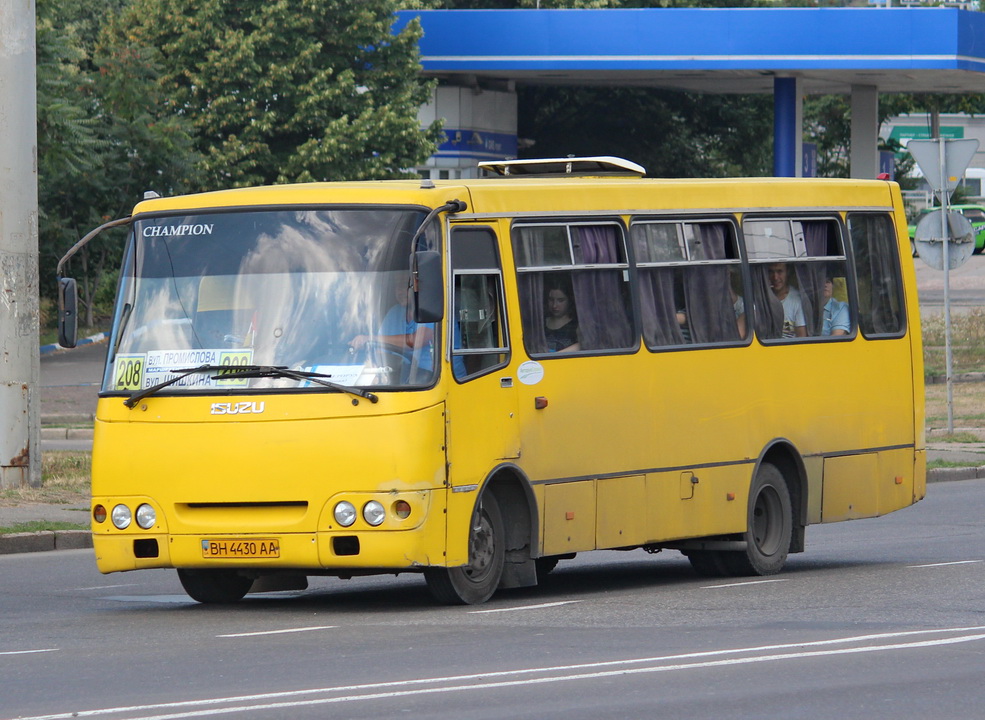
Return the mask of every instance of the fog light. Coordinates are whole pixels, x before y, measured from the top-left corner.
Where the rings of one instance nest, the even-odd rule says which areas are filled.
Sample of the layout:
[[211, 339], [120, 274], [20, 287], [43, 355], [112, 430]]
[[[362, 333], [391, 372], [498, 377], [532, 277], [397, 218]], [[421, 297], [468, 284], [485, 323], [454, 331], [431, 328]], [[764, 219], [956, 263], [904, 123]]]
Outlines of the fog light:
[[93, 507], [93, 518], [96, 523], [102, 523], [106, 521], [107, 517], [107, 510], [102, 504], [98, 504]]
[[406, 500], [399, 500], [394, 503], [393, 510], [394, 514], [400, 519], [406, 519], [411, 513], [411, 506]]
[[383, 523], [385, 516], [385, 510], [382, 504], [374, 500], [367, 503], [363, 509], [363, 517], [368, 524], [375, 527]]
[[156, 523], [156, 512], [154, 508], [148, 504], [144, 503], [138, 507], [135, 516], [138, 526], [144, 529], [151, 529]]
[[111, 516], [113, 525], [118, 529], [122, 530], [127, 528], [131, 524], [132, 518], [132, 514], [130, 509], [126, 505], [118, 504], [113, 508]]
[[343, 527], [348, 527], [353, 524], [357, 516], [355, 507], [350, 503], [346, 501], [342, 501], [337, 504], [334, 509], [334, 516], [336, 521]]

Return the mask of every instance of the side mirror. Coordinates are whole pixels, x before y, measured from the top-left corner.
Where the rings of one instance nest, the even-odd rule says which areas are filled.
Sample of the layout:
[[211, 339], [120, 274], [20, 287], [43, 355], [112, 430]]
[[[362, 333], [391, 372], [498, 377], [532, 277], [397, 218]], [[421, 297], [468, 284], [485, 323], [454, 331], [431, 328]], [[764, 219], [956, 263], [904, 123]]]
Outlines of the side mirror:
[[76, 281], [72, 278], [58, 278], [58, 342], [62, 347], [73, 348], [77, 345], [78, 323], [78, 298]]
[[414, 255], [416, 286], [415, 321], [419, 323], [430, 323], [442, 320], [444, 308], [443, 277], [441, 255], [436, 251], [417, 251]]

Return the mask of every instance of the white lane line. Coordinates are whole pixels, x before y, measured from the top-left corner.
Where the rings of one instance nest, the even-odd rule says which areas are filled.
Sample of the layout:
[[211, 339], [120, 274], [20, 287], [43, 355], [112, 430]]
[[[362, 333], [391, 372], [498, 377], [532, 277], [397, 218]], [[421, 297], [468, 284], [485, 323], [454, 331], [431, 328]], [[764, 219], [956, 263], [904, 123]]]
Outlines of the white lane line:
[[15, 651], [0, 651], [0, 656], [5, 656], [20, 655], [40, 653], [55, 652], [60, 649], [54, 648], [47, 648], [45, 649], [38, 649]]
[[580, 600], [574, 601], [564, 601], [506, 608], [500, 608], [479, 610], [467, 611], [471, 614], [480, 614], [499, 613], [519, 611], [532, 610], [556, 607], [584, 602]]
[[304, 632], [333, 629], [339, 626], [311, 626], [309, 627], [302, 627], [277, 630], [227, 634], [217, 635], [216, 638], [231, 638], [250, 637]]
[[86, 591], [99, 590], [112, 589], [124, 587], [134, 587], [140, 585], [139, 583], [130, 583], [126, 584], [119, 584], [95, 586], [73, 588], [72, 591]]
[[722, 584], [707, 586], [701, 586], [701, 589], [714, 589], [736, 587], [748, 586], [771, 583], [784, 582], [788, 580], [787, 578], [779, 578], [775, 579], [760, 580], [750, 581], [746, 581], [734, 583]]
[[935, 563], [919, 565], [914, 565], [906, 566], [909, 568], [925, 568], [949, 566], [954, 565], [971, 564], [975, 564], [983, 562], [982, 560], [964, 560], [960, 561], [955, 561]]
[[[461, 675], [256, 694], [69, 712], [19, 718], [19, 720], [66, 720], [104, 715], [192, 708], [197, 710], [175, 714], [137, 717], [129, 720], [173, 720], [219, 714], [363, 700], [398, 697], [417, 694], [504, 687], [569, 680], [589, 679], [646, 672], [660, 672], [832, 655], [930, 647], [985, 639], [985, 626], [962, 627], [882, 633], [814, 641], [697, 652], [674, 655]], [[976, 633], [952, 638], [905, 643], [804, 652], [804, 648], [886, 640], [916, 636], [935, 636], [950, 633]], [[291, 701], [282, 703], [269, 701], [319, 694], [360, 692], [446, 683], [460, 683], [474, 681], [470, 684], [438, 688], [421, 687], [417, 689]], [[521, 680], [508, 679], [533, 674], [571, 672], [678, 660], [676, 664], [653, 667], [633, 668]], [[767, 651], [773, 654], [684, 664], [678, 661]], [[223, 708], [214, 706], [258, 702], [266, 703]], [[492, 678], [508, 678], [498, 683], [480, 682]], [[789, 649], [800, 650], [792, 653], [777, 653]]]

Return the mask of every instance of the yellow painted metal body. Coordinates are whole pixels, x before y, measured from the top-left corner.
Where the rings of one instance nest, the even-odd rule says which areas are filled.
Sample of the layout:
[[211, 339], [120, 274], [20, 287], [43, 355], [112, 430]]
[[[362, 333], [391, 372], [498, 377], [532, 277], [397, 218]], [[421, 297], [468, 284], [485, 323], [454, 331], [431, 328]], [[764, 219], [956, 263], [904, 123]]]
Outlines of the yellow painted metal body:
[[[921, 500], [926, 492], [921, 348], [915, 280], [899, 190], [891, 183], [869, 181], [564, 179], [488, 179], [422, 189], [417, 182], [317, 184], [239, 190], [142, 202], [135, 213], [255, 206], [354, 204], [435, 207], [454, 198], [466, 201], [467, 211], [449, 220], [487, 226], [499, 235], [512, 352], [507, 366], [463, 384], [452, 378], [449, 347], [442, 348], [442, 369], [435, 387], [418, 392], [382, 392], [378, 405], [336, 394], [201, 397], [151, 396], [129, 410], [117, 395], [99, 401], [93, 455], [93, 503], [104, 505], [150, 503], [159, 511], [156, 528], [117, 530], [109, 523], [93, 523], [95, 552], [102, 572], [151, 567], [240, 567], [340, 572], [461, 565], [467, 561], [469, 524], [477, 499], [498, 468], [507, 468], [529, 488], [536, 534], [530, 550], [535, 556], [658, 543], [745, 531], [750, 484], [761, 456], [771, 444], [781, 440], [797, 452], [806, 478], [804, 521], [814, 523], [881, 515]], [[900, 338], [869, 340], [860, 334], [848, 343], [807, 343], [765, 347], [753, 338], [747, 346], [654, 353], [643, 347], [629, 354], [542, 359], [543, 377], [535, 386], [516, 381], [525, 355], [509, 233], [511, 221], [541, 217], [602, 217], [626, 222], [636, 213], [721, 213], [782, 212], [786, 209], [841, 214], [855, 210], [890, 211], [906, 248], [900, 250], [908, 331]], [[390, 507], [399, 498], [411, 504], [411, 516], [372, 529], [360, 517], [352, 528], [339, 528], [331, 515], [335, 501], [350, 498], [358, 508], [371, 497]], [[203, 559], [202, 540], [273, 536], [281, 540], [278, 559], [219, 560]], [[265, 402], [263, 414], [235, 416], [209, 414], [213, 400]], [[137, 558], [134, 540], [153, 540], [159, 545], [158, 557]], [[341, 536], [358, 539], [359, 554], [337, 554], [333, 540]]]

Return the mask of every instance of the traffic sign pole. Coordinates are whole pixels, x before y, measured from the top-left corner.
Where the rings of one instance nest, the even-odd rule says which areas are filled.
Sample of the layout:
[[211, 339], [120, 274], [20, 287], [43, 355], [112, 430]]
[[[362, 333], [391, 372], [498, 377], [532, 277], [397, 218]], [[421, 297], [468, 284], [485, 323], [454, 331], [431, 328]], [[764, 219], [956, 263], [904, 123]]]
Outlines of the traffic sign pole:
[[[955, 189], [979, 146], [978, 139], [946, 140], [942, 137], [932, 140], [920, 141], [914, 140], [907, 143], [907, 148], [920, 168], [931, 187], [939, 195], [941, 207], [941, 237], [943, 260], [944, 282], [945, 368], [947, 403], [947, 430], [949, 434], [953, 433], [953, 360], [951, 344], [950, 290], [949, 283], [950, 257], [952, 239], [949, 226], [948, 207], [951, 190]], [[965, 259], [959, 252], [958, 261]]]

